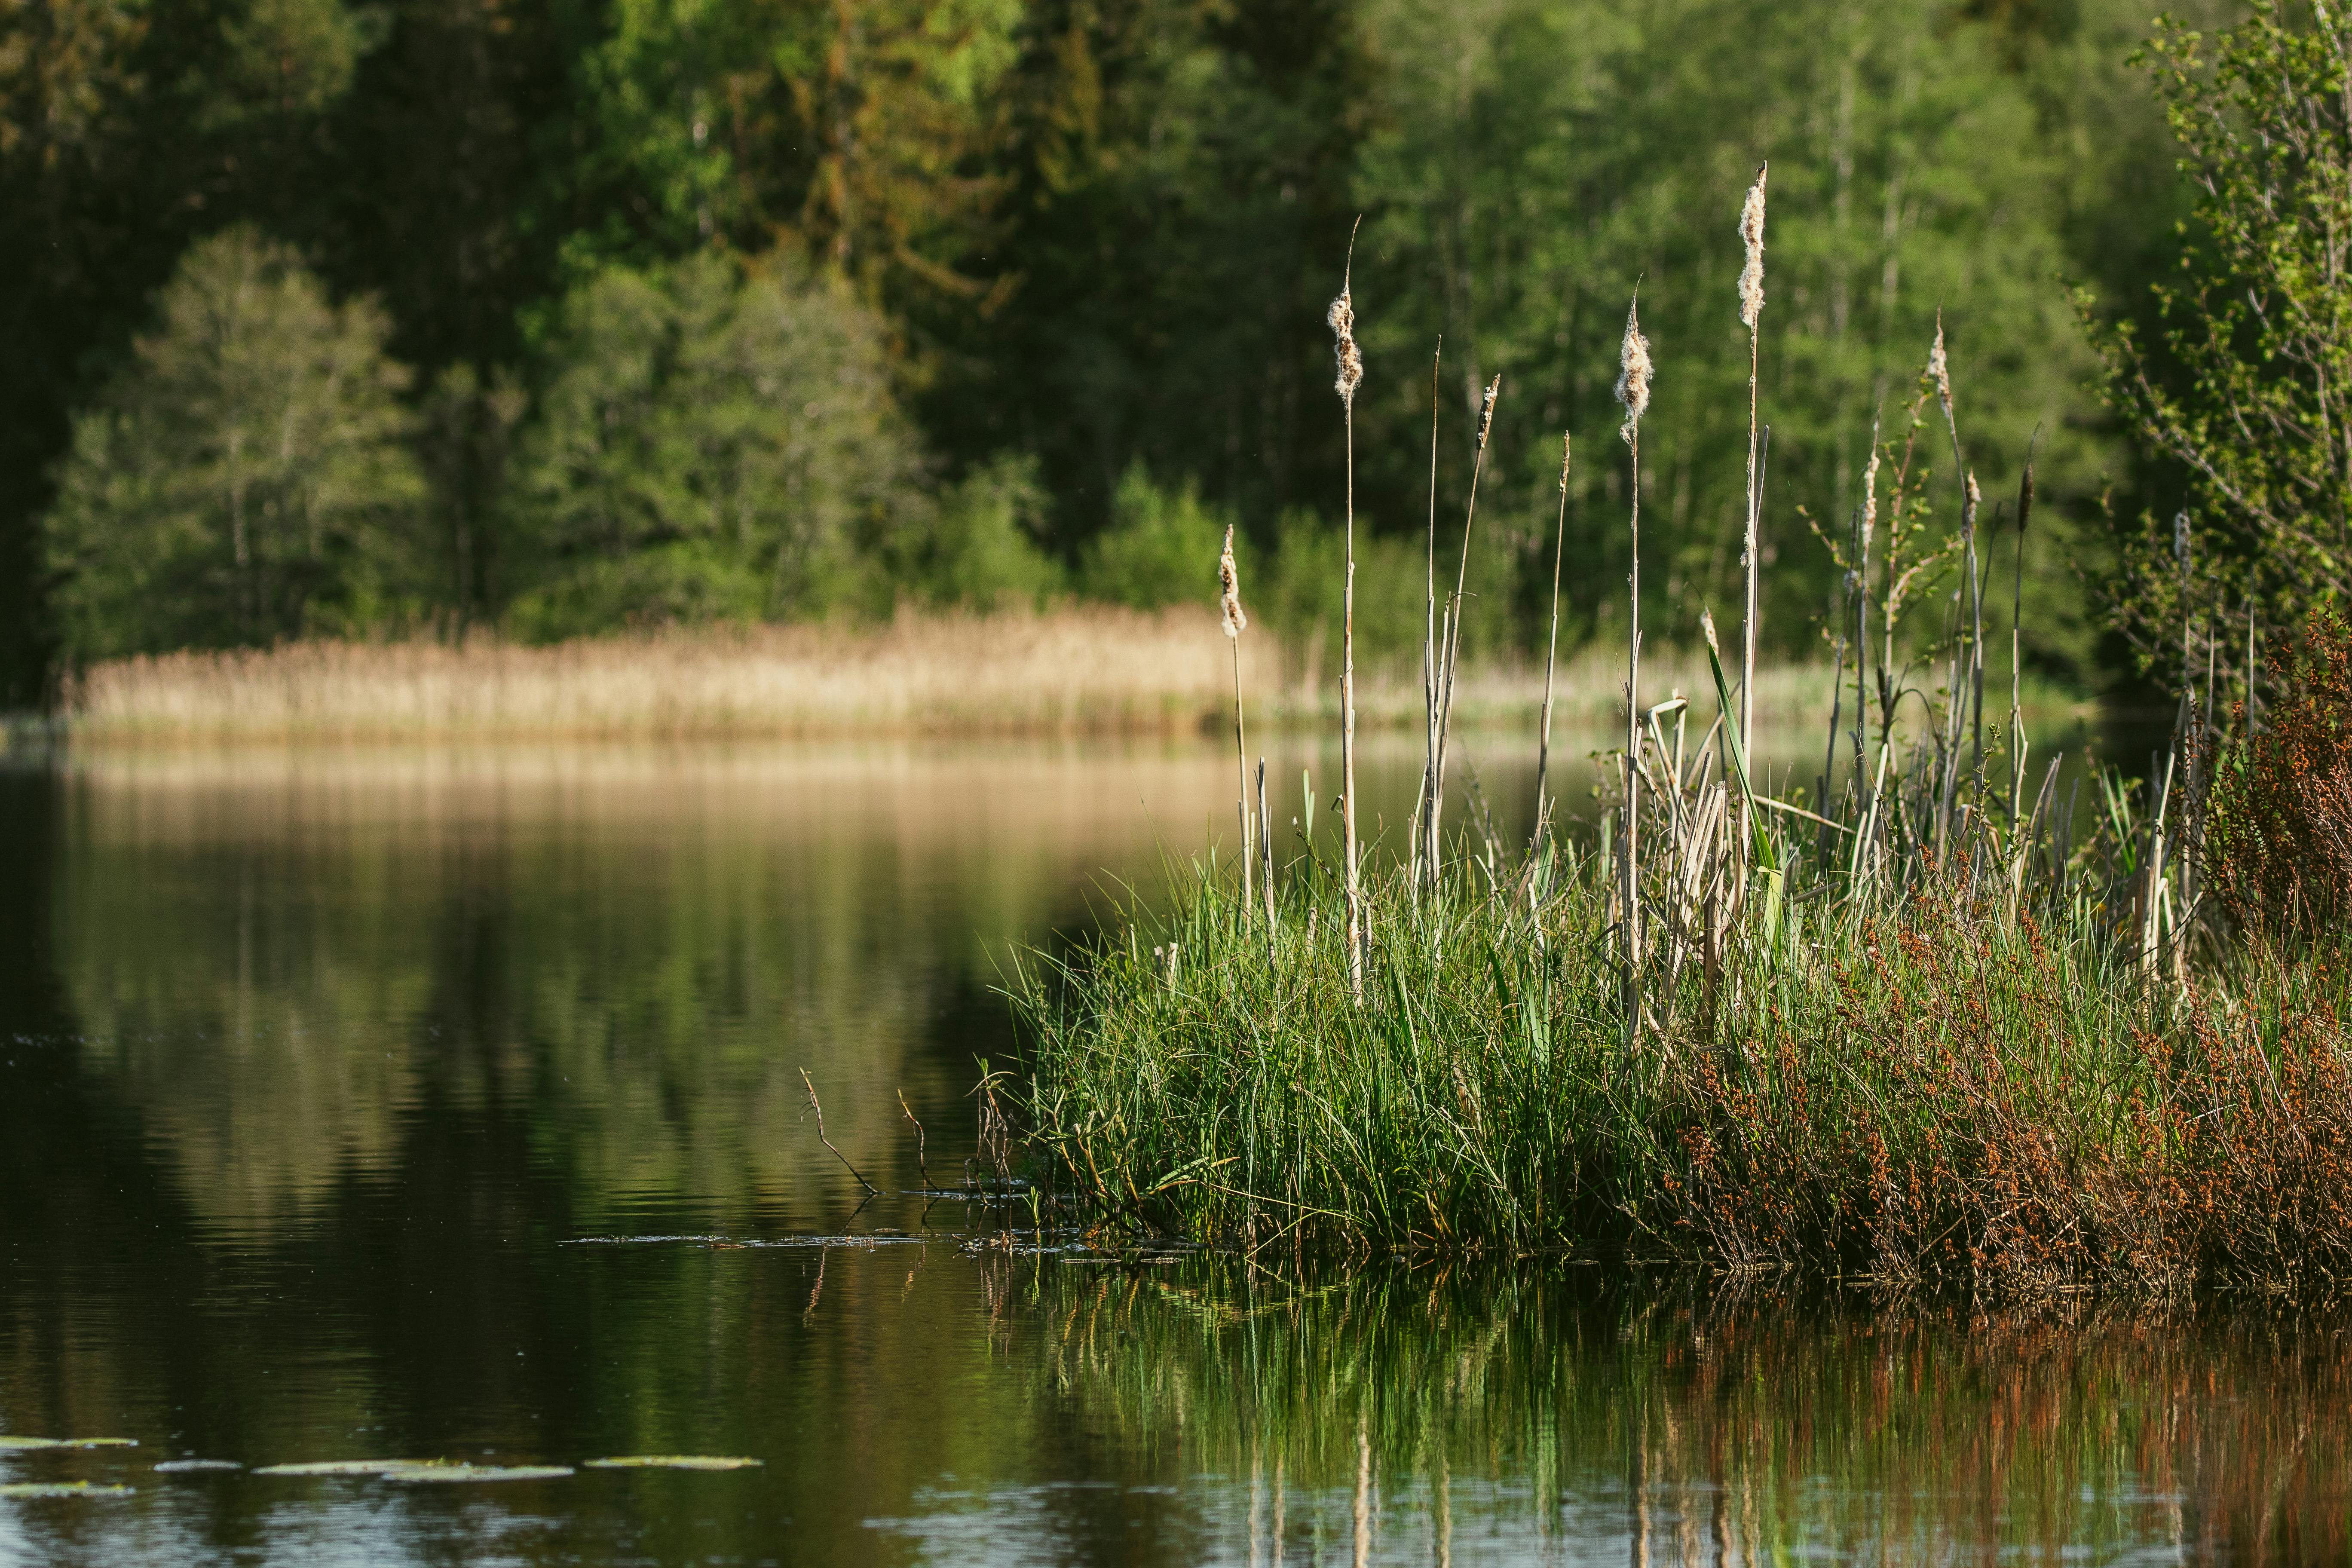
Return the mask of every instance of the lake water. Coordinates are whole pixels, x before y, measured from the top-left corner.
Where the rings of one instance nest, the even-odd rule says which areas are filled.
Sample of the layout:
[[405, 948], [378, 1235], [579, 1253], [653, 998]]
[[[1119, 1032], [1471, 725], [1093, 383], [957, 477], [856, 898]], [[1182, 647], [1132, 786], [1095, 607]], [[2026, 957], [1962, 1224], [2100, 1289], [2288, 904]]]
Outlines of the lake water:
[[[135, 1439], [138, 1447], [0, 1452], [0, 1486], [90, 1481], [131, 1491], [0, 1500], [0, 1563], [1157, 1563], [2342, 1561], [2352, 1549], [2352, 1344], [2341, 1325], [2244, 1303], [2166, 1317], [2111, 1310], [1990, 1317], [1583, 1266], [1272, 1268], [1161, 1249], [1110, 1258], [1069, 1237], [1031, 1237], [1025, 1206], [924, 1195], [911, 1117], [921, 1121], [931, 1185], [961, 1186], [975, 1145], [976, 1063], [1012, 1052], [999, 983], [1015, 943], [1072, 937], [1232, 818], [1231, 754], [1182, 742], [1146, 745], [861, 746], [100, 755], [0, 774], [0, 1435]], [[410, 1457], [511, 1466], [679, 1452], [759, 1458], [737, 1471], [611, 1470], [459, 1484], [252, 1473], [279, 1464]], [[1364, 764], [1371, 817], [1398, 821], [1418, 762], [1406, 743], [1377, 742]], [[1498, 816], [1517, 832], [1531, 789], [1525, 757], [1486, 753], [1480, 769]], [[1336, 760], [1286, 751], [1271, 770], [1285, 817], [1311, 764], [1328, 827]], [[806, 1114], [805, 1068], [834, 1144], [886, 1194], [870, 1203]]]

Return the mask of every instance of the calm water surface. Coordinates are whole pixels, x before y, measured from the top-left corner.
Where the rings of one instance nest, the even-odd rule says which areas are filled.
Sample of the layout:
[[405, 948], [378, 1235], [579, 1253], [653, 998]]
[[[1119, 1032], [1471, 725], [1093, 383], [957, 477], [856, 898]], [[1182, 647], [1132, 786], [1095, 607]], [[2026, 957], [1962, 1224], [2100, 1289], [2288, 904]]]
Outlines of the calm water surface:
[[[0, 1500], [0, 1563], [1970, 1562], [2343, 1561], [2352, 1550], [2352, 1347], [2337, 1324], [2252, 1310], [1984, 1319], [1576, 1267], [1276, 1271], [1164, 1251], [1109, 1259], [1062, 1237], [1034, 1246], [1024, 1210], [922, 1195], [909, 1111], [924, 1124], [933, 1184], [959, 1184], [974, 1145], [976, 1058], [1003, 1063], [1012, 1046], [998, 985], [1011, 944], [1076, 933], [1232, 816], [1232, 763], [1214, 747], [1171, 744], [92, 756], [0, 775], [0, 1434], [136, 1438], [138, 1447], [0, 1454], [0, 1484], [92, 1479], [130, 1494]], [[762, 1468], [435, 1486], [248, 1474], [272, 1463], [394, 1457], [557, 1464], [640, 1452], [747, 1455]], [[1388, 822], [1409, 804], [1413, 757], [1375, 748], [1367, 790]], [[1507, 825], [1527, 811], [1526, 763], [1487, 756], [1483, 780]], [[803, 1067], [824, 1098], [826, 1131], [887, 1195], [869, 1204], [804, 1116]], [[1330, 759], [1286, 753], [1273, 772], [1293, 816], [1302, 764], [1335, 783]], [[248, 1469], [158, 1472], [192, 1457]]]

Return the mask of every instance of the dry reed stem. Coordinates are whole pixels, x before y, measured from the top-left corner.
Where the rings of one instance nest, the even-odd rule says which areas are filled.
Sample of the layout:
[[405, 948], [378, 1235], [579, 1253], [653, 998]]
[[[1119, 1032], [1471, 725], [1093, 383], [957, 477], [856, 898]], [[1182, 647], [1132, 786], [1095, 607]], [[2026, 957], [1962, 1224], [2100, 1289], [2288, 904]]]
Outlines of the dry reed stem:
[[1626, 1049], [1629, 1056], [1638, 1048], [1640, 1034], [1640, 914], [1636, 879], [1640, 805], [1640, 605], [1639, 500], [1640, 495], [1639, 425], [1649, 400], [1653, 370], [1646, 340], [1638, 329], [1638, 295], [1631, 307], [1621, 347], [1621, 375], [1614, 393], [1626, 413], [1620, 433], [1629, 447], [1631, 470], [1629, 605], [1629, 659], [1625, 689], [1627, 743], [1624, 765], [1626, 811], [1620, 848], [1622, 858], [1622, 916], [1624, 925], [1626, 1016]]
[[1355, 761], [1353, 488], [1353, 399], [1362, 376], [1361, 355], [1352, 333], [1354, 319], [1351, 290], [1353, 230], [1341, 294], [1333, 301], [1327, 318], [1336, 336], [1339, 370], [1335, 386], [1343, 403], [1345, 431], [1345, 577], [1343, 586], [1343, 649], [1341, 680], [1342, 795], [1348, 931], [1346, 940], [1351, 992], [1360, 1005], [1362, 999], [1363, 913], [1360, 877]]
[[1549, 804], [1546, 788], [1552, 721], [1559, 588], [1564, 546], [1565, 509], [1571, 458], [1570, 435], [1564, 430], [1562, 463], [1559, 483], [1559, 497], [1545, 669], [1544, 695], [1541, 710], [1536, 789], [1536, 819], [1530, 847], [1531, 856], [1540, 847], [1549, 824]]
[[1234, 690], [1234, 725], [1241, 832], [1242, 903], [1245, 911], [1251, 903], [1253, 866], [1252, 836], [1239, 639], [1248, 622], [1240, 599], [1237, 566], [1233, 549], [1234, 527], [1227, 526], [1218, 563], [1222, 630], [1232, 646]]

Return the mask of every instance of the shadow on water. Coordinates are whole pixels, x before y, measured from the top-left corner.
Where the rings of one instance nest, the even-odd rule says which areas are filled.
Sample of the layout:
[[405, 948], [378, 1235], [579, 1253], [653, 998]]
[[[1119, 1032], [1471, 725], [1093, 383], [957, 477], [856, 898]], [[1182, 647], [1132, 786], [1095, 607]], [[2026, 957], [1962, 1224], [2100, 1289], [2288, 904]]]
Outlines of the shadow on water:
[[[2170, 1320], [2076, 1314], [1996, 1320], [1616, 1277], [1572, 1265], [1305, 1273], [1176, 1252], [1139, 1259], [1003, 1244], [1026, 1210], [922, 1199], [898, 1091], [926, 1123], [933, 1177], [955, 1180], [973, 1145], [972, 1058], [1008, 1053], [997, 966], [1009, 942], [1083, 931], [1121, 877], [1140, 885], [1230, 805], [1230, 758], [1211, 748], [289, 760], [128, 759], [0, 777], [0, 1435], [136, 1437], [134, 1449], [0, 1453], [0, 1485], [84, 1479], [135, 1486], [125, 1498], [0, 1499], [0, 1563], [1208, 1562], [1633, 1560], [1732, 1563], [1799, 1553], [1901, 1562], [2003, 1556], [2304, 1561], [2347, 1552], [2352, 1358], [2339, 1323], [2214, 1309]], [[156, 1461], [446, 1457], [510, 1464], [666, 1451], [754, 1457], [761, 1468], [716, 1474], [597, 1472], [475, 1488], [152, 1469]], [[803, 1065], [824, 1091], [828, 1132], [887, 1194], [870, 1205], [802, 1119]], [[1499, 816], [1525, 813], [1524, 765], [1483, 768]], [[1410, 802], [1411, 762], [1371, 769], [1391, 816]], [[686, 1237], [593, 1247], [583, 1237]]]

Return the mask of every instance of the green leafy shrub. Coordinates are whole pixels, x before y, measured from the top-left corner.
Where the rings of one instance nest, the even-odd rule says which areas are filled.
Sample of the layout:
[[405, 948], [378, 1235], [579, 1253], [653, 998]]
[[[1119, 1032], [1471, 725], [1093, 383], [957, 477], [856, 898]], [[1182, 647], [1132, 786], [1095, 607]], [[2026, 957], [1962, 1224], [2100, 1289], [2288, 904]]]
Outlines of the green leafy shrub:
[[1067, 587], [1063, 567], [1038, 544], [1049, 502], [1034, 456], [1006, 454], [980, 468], [942, 495], [898, 569], [899, 583], [926, 602], [938, 605], [960, 604], [985, 609], [1023, 603], [1034, 606]]
[[1154, 608], [1183, 602], [1211, 602], [1216, 594], [1216, 563], [1229, 516], [1221, 509], [1203, 504], [1191, 481], [1174, 490], [1160, 488], [1139, 461], [1127, 470], [1115, 493], [1111, 524], [1087, 547], [1080, 574], [1081, 590], [1087, 596], [1140, 608]]

